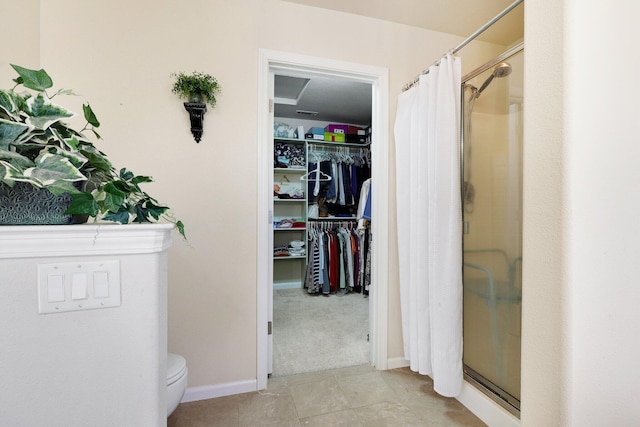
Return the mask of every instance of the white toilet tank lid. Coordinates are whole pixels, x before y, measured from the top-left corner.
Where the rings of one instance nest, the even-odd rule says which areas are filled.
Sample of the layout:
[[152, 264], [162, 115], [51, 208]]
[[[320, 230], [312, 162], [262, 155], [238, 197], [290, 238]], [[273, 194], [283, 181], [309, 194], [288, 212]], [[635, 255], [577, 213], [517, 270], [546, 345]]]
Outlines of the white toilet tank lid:
[[186, 360], [182, 356], [170, 353], [167, 353], [167, 385], [171, 384], [184, 375], [184, 373], [186, 370]]

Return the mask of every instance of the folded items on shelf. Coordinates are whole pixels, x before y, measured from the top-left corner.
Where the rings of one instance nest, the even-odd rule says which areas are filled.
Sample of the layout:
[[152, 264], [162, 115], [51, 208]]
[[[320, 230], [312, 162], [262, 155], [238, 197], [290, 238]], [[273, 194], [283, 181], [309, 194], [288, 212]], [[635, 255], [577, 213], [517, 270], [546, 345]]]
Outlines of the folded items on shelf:
[[287, 246], [283, 245], [278, 245], [274, 247], [274, 257], [283, 257], [290, 256], [290, 254]]
[[297, 248], [289, 248], [289, 250], [288, 251], [290, 256], [303, 256], [307, 253], [306, 252], [304, 248], [295, 249]]
[[306, 228], [306, 223], [302, 221], [298, 218], [283, 218], [279, 219], [274, 219], [274, 228]]
[[289, 243], [289, 247], [294, 248], [302, 248], [305, 246], [305, 242], [304, 242], [301, 240], [294, 240]]
[[305, 256], [306, 252], [304, 247], [306, 243], [300, 240], [294, 240], [289, 243], [288, 251], [291, 256]]
[[283, 245], [275, 245], [274, 248], [274, 257], [278, 257], [301, 256], [305, 256], [306, 252], [304, 247], [295, 247]]

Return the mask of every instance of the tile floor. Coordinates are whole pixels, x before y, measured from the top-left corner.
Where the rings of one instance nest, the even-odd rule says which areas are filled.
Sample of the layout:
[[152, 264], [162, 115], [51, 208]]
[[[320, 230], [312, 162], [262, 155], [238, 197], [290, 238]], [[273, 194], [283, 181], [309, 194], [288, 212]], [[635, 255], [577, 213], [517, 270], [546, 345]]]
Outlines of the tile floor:
[[181, 404], [168, 419], [168, 427], [202, 427], [206, 426], [241, 427], [273, 426], [280, 427], [316, 426], [320, 427], [337, 426], [353, 427], [358, 426], [431, 426], [446, 427], [469, 426], [478, 427], [486, 425], [456, 400], [439, 396], [433, 390], [431, 380], [427, 377], [416, 374], [405, 368], [383, 371], [377, 371], [366, 365], [328, 371], [269, 379], [266, 390], [195, 402]]

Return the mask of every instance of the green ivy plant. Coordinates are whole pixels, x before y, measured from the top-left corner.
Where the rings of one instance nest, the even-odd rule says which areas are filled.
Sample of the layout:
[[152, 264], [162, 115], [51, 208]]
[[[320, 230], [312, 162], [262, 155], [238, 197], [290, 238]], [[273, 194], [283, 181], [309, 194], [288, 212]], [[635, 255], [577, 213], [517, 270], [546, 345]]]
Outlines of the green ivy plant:
[[[140, 184], [153, 181], [150, 177], [136, 175], [125, 168], [117, 171], [108, 159], [82, 132], [89, 131], [98, 139], [102, 139], [96, 130], [100, 124], [90, 105], [83, 104], [84, 119], [88, 123], [78, 132], [62, 121], [71, 118], [76, 114], [51, 101], [58, 95], [75, 95], [71, 90], [59, 90], [51, 95], [46, 91], [53, 87], [53, 81], [44, 69], [34, 70], [11, 64], [18, 75], [11, 90], [0, 90], [0, 183], [12, 187], [17, 182], [27, 183], [37, 188], [44, 188], [56, 195], [70, 193], [71, 203], [65, 214], [82, 215], [123, 224], [152, 222], [162, 218], [175, 224], [181, 235], [185, 237], [184, 224], [170, 215], [168, 207], [164, 206], [140, 188]], [[19, 93], [15, 90], [20, 86], [30, 90]]]
[[182, 72], [170, 74], [175, 80], [172, 91], [191, 102], [207, 102], [213, 109], [216, 104], [216, 96], [220, 91], [220, 87], [215, 77], [201, 72], [194, 71], [192, 74], [188, 75]]

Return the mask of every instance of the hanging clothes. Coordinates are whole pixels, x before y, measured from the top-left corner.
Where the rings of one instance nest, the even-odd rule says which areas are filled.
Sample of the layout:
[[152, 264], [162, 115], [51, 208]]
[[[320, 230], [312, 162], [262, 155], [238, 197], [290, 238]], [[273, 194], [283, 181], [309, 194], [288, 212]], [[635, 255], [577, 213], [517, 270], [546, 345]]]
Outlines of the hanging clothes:
[[310, 179], [308, 193], [314, 196], [308, 200], [312, 203], [323, 204], [325, 213], [319, 216], [326, 217], [355, 218], [362, 185], [371, 176], [370, 159], [370, 149], [362, 147], [338, 147], [316, 146], [309, 144], [309, 164], [308, 169], [310, 173], [317, 169], [330, 178], [324, 182]]
[[310, 223], [308, 232], [309, 250], [312, 255], [309, 259], [305, 281], [305, 287], [308, 293], [321, 293], [325, 295], [354, 292], [368, 294], [370, 275], [366, 274], [367, 260], [370, 256], [370, 244], [367, 240], [367, 234], [358, 232], [353, 221], [323, 221]]
[[[309, 293], [328, 295], [354, 292], [368, 295], [370, 284], [371, 233], [368, 227], [359, 228], [355, 220], [362, 217], [370, 192], [370, 179], [371, 173], [370, 150], [365, 147], [332, 147], [309, 144], [309, 172], [320, 171], [327, 179], [323, 181], [309, 179], [309, 194], [315, 194], [310, 202], [318, 204], [320, 221], [310, 221], [308, 225], [308, 250], [310, 254], [305, 279], [305, 287]], [[336, 221], [321, 220], [324, 217], [335, 217]], [[339, 221], [346, 217], [350, 221]]]
[[318, 293], [321, 289], [319, 280], [320, 274], [320, 245], [317, 233], [313, 232], [308, 232], [308, 246], [310, 255], [308, 260], [307, 269], [305, 280], [305, 288], [307, 288], [309, 293]]

